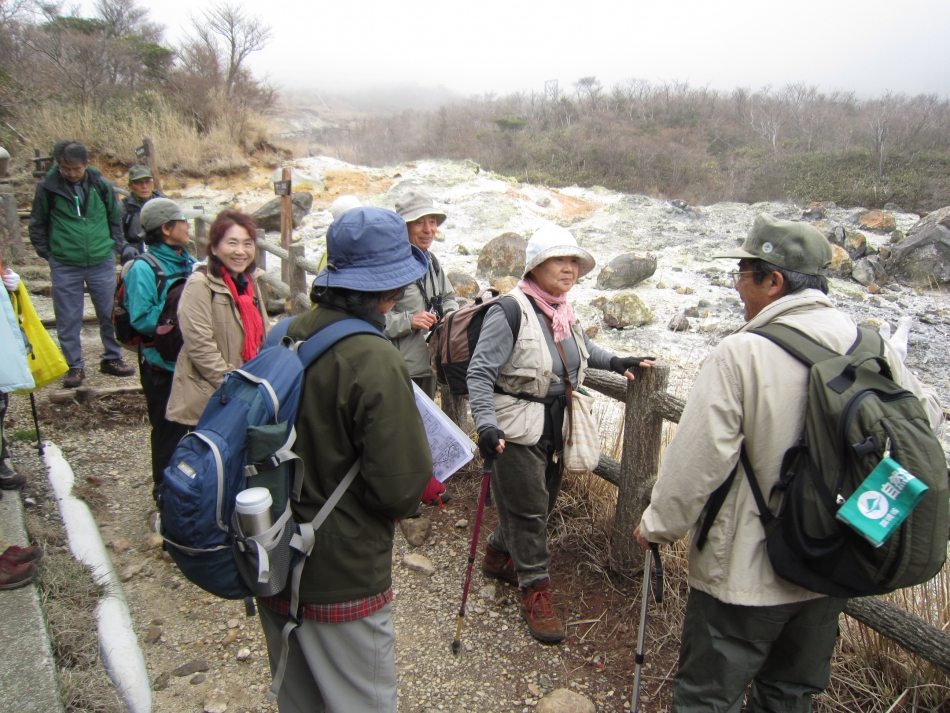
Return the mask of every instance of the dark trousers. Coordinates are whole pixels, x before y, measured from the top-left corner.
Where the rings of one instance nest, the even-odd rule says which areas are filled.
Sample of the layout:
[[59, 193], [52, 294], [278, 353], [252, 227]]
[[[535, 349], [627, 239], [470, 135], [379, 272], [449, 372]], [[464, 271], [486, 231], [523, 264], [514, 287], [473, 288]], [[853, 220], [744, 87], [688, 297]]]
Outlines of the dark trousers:
[[5, 437], [3, 422], [4, 422], [8, 406], [9, 397], [7, 393], [0, 392], [0, 460], [4, 460], [10, 458], [10, 454], [8, 448], [8, 443]]
[[546, 533], [549, 513], [553, 510], [561, 485], [563, 470], [560, 463], [551, 462], [554, 451], [553, 439], [543, 436], [535, 446], [526, 446], [507, 442], [503, 453], [499, 454], [495, 461], [490, 483], [498, 514], [499, 525], [489, 538], [489, 544], [496, 549], [511, 554], [521, 587], [526, 587], [549, 577], [548, 569], [551, 559]]
[[151, 427], [151, 454], [153, 485], [152, 494], [157, 504], [163, 479], [163, 474], [178, 443], [189, 432], [190, 426], [169, 420], [165, 417], [166, 409], [172, 387], [173, 373], [162, 369], [154, 369], [148, 363], [140, 362], [140, 378], [147, 405], [148, 416]]
[[684, 622], [678, 672], [674, 679], [672, 713], [739, 713], [748, 685], [753, 683], [748, 709], [753, 713], [779, 712], [786, 713], [807, 713], [812, 710], [812, 696], [827, 688], [830, 677], [830, 663], [838, 632], [838, 618], [847, 600], [829, 597], [776, 606], [744, 606], [727, 604], [697, 589], [690, 589]]
[[429, 376], [411, 377], [411, 380], [423, 390], [429, 398], [434, 400], [437, 386], [436, 378], [433, 374]]

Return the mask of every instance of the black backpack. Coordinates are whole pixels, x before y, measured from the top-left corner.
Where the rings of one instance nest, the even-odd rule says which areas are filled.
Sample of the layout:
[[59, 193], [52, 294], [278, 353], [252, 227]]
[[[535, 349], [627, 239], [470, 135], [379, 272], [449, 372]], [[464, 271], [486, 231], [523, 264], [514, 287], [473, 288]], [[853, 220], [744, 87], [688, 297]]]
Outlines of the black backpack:
[[116, 338], [119, 343], [128, 348], [135, 348], [140, 344], [151, 344], [151, 335], [142, 335], [132, 326], [130, 317], [125, 302], [126, 297], [125, 280], [131, 267], [136, 261], [141, 260], [147, 263], [155, 273], [157, 294], [161, 295], [166, 285], [167, 277], [162, 266], [155, 257], [147, 253], [142, 253], [123, 265], [118, 275], [113, 304], [112, 320]]
[[[885, 357], [882, 337], [872, 330], [860, 328], [856, 342], [841, 356], [798, 330], [778, 323], [749, 331], [772, 341], [810, 368], [805, 428], [797, 444], [785, 452], [778, 482], [769, 496], [784, 495], [778, 516], [773, 515], [755, 477], [744, 445], [739, 457], [753, 493], [767, 537], [767, 550], [772, 566], [780, 577], [816, 593], [846, 598], [881, 594], [930, 581], [941, 569], [946, 559], [950, 510], [946, 456], [918, 396], [895, 383]], [[850, 527], [836, 518], [837, 511], [887, 454], [930, 488], [909, 516], [880, 547], [876, 548]], [[712, 494], [696, 544], [702, 550], [710, 528], [736, 476], [738, 464], [724, 484]]]
[[[451, 312], [434, 327], [428, 340], [431, 363], [439, 383], [448, 385], [452, 395], [468, 395], [467, 371], [478, 341], [486, 312], [495, 304], [501, 304], [513, 336], [517, 339], [521, 324], [521, 308], [512, 297], [499, 297], [499, 292], [492, 288], [479, 291], [473, 304]], [[491, 294], [486, 299], [485, 293]]]

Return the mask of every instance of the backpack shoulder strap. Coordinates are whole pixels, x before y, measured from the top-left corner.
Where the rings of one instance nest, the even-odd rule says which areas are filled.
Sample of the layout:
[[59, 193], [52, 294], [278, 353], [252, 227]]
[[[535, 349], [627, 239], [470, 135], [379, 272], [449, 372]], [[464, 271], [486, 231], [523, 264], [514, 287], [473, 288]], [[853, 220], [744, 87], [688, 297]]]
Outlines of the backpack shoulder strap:
[[799, 330], [784, 324], [771, 323], [759, 328], [750, 330], [749, 333], [761, 336], [771, 341], [782, 348], [809, 368], [817, 363], [840, 355]]
[[297, 347], [297, 355], [305, 369], [322, 355], [325, 351], [344, 338], [357, 334], [370, 334], [388, 340], [383, 333], [362, 319], [354, 318], [347, 318], [330, 324], [320, 329]]
[[145, 262], [151, 267], [155, 274], [156, 278], [156, 286], [159, 297], [162, 295], [167, 279], [165, 272], [159, 261], [152, 255], [147, 252], [137, 255], [135, 260], [141, 260]]
[[884, 340], [879, 333], [866, 327], [859, 327], [857, 336], [855, 341], [845, 354], [851, 355], [859, 351], [870, 353], [883, 357], [885, 352]]
[[740, 448], [740, 459], [726, 480], [710, 496], [707, 502], [707, 511], [696, 542], [698, 550], [702, 550], [708, 538], [708, 533], [732, 486], [739, 467], [739, 462], [741, 462], [759, 512], [759, 518], [765, 528], [775, 518], [770, 510], [756, 478], [744, 444]]
[[514, 339], [517, 339], [520, 331], [522, 315], [521, 307], [513, 297], [499, 297], [496, 303], [500, 304], [504, 312]]

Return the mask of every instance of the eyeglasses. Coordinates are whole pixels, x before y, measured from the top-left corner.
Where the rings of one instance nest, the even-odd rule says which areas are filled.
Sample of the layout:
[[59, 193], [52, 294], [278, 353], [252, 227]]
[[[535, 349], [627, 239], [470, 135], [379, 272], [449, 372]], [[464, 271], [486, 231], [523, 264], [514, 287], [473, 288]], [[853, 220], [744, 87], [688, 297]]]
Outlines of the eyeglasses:
[[733, 281], [733, 285], [736, 286], [741, 278], [742, 275], [748, 274], [752, 274], [754, 271], [733, 271], [729, 273]]

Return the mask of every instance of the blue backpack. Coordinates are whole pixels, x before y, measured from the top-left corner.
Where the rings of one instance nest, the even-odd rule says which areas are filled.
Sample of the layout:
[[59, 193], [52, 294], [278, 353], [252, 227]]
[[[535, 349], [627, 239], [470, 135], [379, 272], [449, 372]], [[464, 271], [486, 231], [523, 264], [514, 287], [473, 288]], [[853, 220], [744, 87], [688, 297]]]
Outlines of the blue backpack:
[[[349, 318], [329, 324], [302, 343], [283, 338], [277, 346], [265, 346], [256, 357], [226, 375], [203, 412], [195, 429], [180, 441], [165, 471], [161, 499], [161, 531], [167, 550], [187, 579], [215, 596], [230, 599], [275, 595], [284, 589], [292, 566], [301, 565], [313, 546], [313, 533], [328, 515], [360, 469], [357, 460], [312, 523], [294, 523], [289, 500], [299, 498], [303, 472], [299, 457], [291, 451], [297, 436], [294, 427], [305, 369], [338, 341], [354, 334], [371, 334], [386, 339], [380, 331], [361, 319]], [[245, 538], [235, 511], [235, 496], [248, 487], [265, 487], [271, 492], [273, 527], [261, 534]]]

